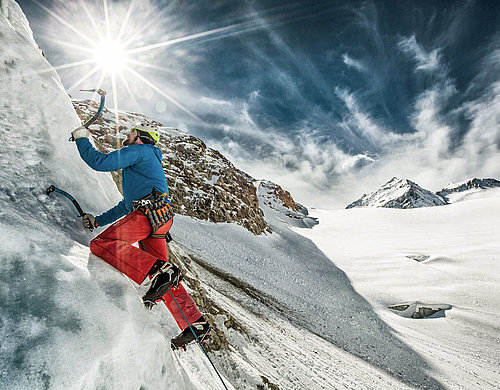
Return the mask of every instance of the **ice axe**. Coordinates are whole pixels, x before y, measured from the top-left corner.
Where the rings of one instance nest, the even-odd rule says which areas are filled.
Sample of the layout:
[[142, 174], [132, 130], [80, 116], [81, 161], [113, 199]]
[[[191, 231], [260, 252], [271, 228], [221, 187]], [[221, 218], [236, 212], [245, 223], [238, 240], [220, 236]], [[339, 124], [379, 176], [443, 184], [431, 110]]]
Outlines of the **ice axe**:
[[[88, 89], [86, 90], [81, 90], [79, 91], [86, 92], [95, 92], [99, 94], [100, 96], [100, 104], [97, 112], [82, 125], [87, 128], [91, 125], [98, 119], [101, 117], [105, 102], [106, 92], [105, 90], [99, 89]], [[73, 135], [69, 140], [70, 141], [74, 141]]]
[[[53, 185], [51, 185], [46, 189], [45, 194], [49, 195], [53, 192], [59, 193], [60, 194], [71, 200], [78, 212], [80, 217], [83, 217], [85, 214], [82, 209], [78, 202], [77, 202], [75, 198], [68, 193], [58, 188]], [[92, 227], [88, 230], [93, 231]]]

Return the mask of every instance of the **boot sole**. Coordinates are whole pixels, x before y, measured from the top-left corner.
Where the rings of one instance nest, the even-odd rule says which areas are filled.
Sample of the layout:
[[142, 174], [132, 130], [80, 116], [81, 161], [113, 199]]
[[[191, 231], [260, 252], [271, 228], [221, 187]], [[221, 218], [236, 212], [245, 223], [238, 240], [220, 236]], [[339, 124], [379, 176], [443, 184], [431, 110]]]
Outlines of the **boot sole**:
[[[187, 343], [183, 344], [175, 345], [171, 340], [171, 346], [172, 350], [182, 350], [186, 351], [187, 349], [187, 345], [191, 344], [197, 340], [195, 338]], [[201, 337], [197, 335], [198, 339], [201, 343], [205, 343], [213, 341], [209, 330], [208, 332], [203, 335], [203, 337]]]
[[148, 302], [155, 303], [159, 300], [162, 300], [162, 297], [166, 294], [170, 287], [171, 288], [177, 288], [180, 284], [183, 279], [180, 275], [178, 282], [174, 284], [174, 283], [170, 284], [166, 284], [162, 286], [156, 291], [149, 294], [148, 296], [147, 292], [142, 298], [144, 303]]

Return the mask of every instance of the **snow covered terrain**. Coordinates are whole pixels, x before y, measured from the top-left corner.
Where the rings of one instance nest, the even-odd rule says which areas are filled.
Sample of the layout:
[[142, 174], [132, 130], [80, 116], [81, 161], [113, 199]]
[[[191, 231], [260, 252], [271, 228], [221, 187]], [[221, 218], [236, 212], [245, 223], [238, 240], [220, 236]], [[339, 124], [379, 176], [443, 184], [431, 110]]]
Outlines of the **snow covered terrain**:
[[[498, 240], [500, 233], [500, 192], [490, 188], [476, 195], [476, 199], [460, 202], [443, 207], [408, 210], [380, 209], [358, 209], [331, 211], [314, 210], [314, 215], [320, 218], [320, 224], [311, 230], [296, 230], [316, 244], [334, 264], [345, 271], [356, 291], [368, 300], [379, 317], [394, 330], [396, 337], [417, 352], [430, 366], [429, 374], [447, 389], [492, 389], [500, 387], [500, 244]], [[418, 306], [441, 310], [427, 318], [421, 319], [410, 318]], [[399, 305], [399, 310], [388, 309]]]
[[[210, 354], [230, 389], [400, 389], [413, 388], [486, 389], [499, 387], [499, 230], [500, 198], [493, 195], [440, 208], [405, 210], [380, 209], [314, 210], [309, 217], [299, 204], [291, 214], [286, 193], [275, 199], [276, 188], [263, 180], [258, 187], [259, 203], [273, 234], [255, 235], [237, 223], [216, 223], [183, 215], [175, 216], [171, 253], [181, 263], [189, 290], [203, 289], [212, 320], [226, 342]], [[0, 234], [0, 384], [2, 389], [223, 389], [222, 383], [196, 345], [185, 352], [171, 352], [168, 340], [180, 330], [163, 306], [146, 311], [138, 295], [146, 288], [136, 286], [103, 261], [89, 253], [88, 242], [101, 231], [85, 232], [71, 202], [57, 194], [43, 194], [51, 183], [75, 195], [86, 212], [97, 214], [117, 203], [121, 197], [110, 175], [93, 172], [79, 157], [74, 143], [68, 142], [70, 131], [81, 123], [58, 78], [33, 41], [26, 21], [15, 1], [0, 0], [0, 83], [7, 92], [0, 95]], [[414, 312], [428, 313], [428, 309], [438, 311], [426, 319], [411, 318]]]
[[366, 194], [356, 201], [348, 205], [346, 208], [363, 207], [379, 207], [404, 209], [445, 205], [446, 201], [440, 196], [420, 187], [418, 184], [406, 179], [399, 179], [395, 177], [383, 185], [377, 190], [369, 194]]
[[496, 189], [497, 193], [500, 188], [500, 181], [493, 179], [482, 179], [475, 178], [459, 182], [452, 182], [446, 186], [440, 191], [437, 194], [445, 199], [447, 202], [452, 203], [467, 199], [472, 199], [476, 197], [484, 198], [485, 194], [486, 194], [484, 190], [488, 189], [487, 196], [493, 195]]

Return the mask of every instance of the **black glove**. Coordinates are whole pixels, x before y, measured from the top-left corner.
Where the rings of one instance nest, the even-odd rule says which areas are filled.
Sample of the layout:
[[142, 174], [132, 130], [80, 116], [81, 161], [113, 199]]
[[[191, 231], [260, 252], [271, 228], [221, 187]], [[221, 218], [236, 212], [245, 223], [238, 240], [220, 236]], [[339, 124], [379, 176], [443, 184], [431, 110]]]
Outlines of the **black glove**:
[[98, 225], [97, 221], [96, 221], [94, 216], [90, 214], [84, 214], [82, 218], [82, 223], [84, 227], [90, 230], [91, 230], [97, 227]]

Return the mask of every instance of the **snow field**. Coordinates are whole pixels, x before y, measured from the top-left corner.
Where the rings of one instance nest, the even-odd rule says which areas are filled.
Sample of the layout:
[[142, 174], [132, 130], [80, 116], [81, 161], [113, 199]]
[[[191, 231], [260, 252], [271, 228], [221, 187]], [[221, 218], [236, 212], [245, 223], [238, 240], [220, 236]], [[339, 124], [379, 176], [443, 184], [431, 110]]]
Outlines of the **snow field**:
[[[500, 387], [500, 293], [500, 245], [499, 241], [500, 193], [495, 190], [486, 190], [482, 197], [476, 193], [474, 199], [446, 206], [407, 210], [376, 209], [326, 210], [314, 210], [313, 214], [319, 218], [320, 224], [311, 230], [295, 230], [313, 241], [337, 266], [344, 270], [357, 291], [370, 302], [379, 316], [397, 332], [398, 337], [422, 356], [433, 367], [428, 373], [451, 389], [496, 388]], [[404, 318], [389, 310], [388, 306], [416, 301], [428, 305], [436, 304], [451, 305], [451, 309], [438, 313], [426, 319]], [[422, 261], [416, 261], [409, 257], [417, 257]]]
[[[293, 324], [282, 314], [289, 309], [268, 296], [262, 296], [260, 300], [245, 293], [245, 288], [237, 287], [225, 280], [209, 272], [203, 267], [192, 261], [189, 266], [189, 275], [199, 280], [207, 291], [207, 295], [231, 316], [232, 321], [236, 322], [238, 330], [224, 326], [227, 315], [219, 314], [216, 321], [219, 329], [224, 329], [224, 333], [230, 345], [229, 351], [215, 351], [217, 364], [237, 389], [255, 389], [263, 381], [262, 377], [282, 389], [407, 389], [411, 388], [384, 372], [361, 359], [345, 351], [304, 328]], [[174, 242], [171, 246], [173, 252], [196, 258], [190, 251]]]

